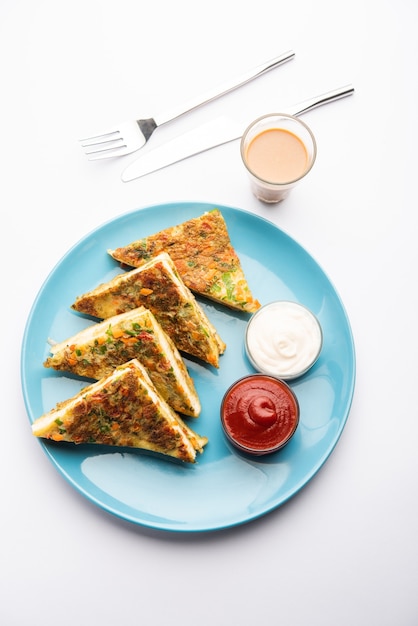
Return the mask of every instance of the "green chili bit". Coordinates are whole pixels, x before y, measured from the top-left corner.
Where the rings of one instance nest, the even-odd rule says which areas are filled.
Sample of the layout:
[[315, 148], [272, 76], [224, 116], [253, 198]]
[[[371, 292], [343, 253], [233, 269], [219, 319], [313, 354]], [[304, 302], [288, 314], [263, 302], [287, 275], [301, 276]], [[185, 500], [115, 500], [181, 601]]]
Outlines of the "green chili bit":
[[211, 286], [210, 290], [211, 292], [215, 292], [217, 293], [221, 291], [221, 287], [220, 287], [219, 283], [215, 283]]
[[226, 288], [227, 292], [227, 296], [229, 300], [235, 300], [234, 295], [233, 290], [234, 292], [234, 287], [233, 282], [231, 278], [231, 274], [229, 272], [222, 274], [222, 280]]

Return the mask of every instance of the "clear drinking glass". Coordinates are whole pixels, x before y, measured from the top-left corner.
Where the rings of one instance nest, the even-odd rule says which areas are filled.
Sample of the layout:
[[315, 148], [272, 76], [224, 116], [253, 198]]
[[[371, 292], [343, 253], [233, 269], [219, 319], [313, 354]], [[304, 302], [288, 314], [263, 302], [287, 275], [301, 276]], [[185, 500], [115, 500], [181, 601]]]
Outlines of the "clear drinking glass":
[[315, 138], [309, 127], [297, 117], [288, 114], [274, 113], [259, 117], [246, 128], [241, 140], [241, 156], [250, 178], [251, 189], [256, 197], [260, 200], [267, 203], [277, 203], [284, 199], [300, 180], [304, 178], [311, 169], [316, 159], [317, 148]]

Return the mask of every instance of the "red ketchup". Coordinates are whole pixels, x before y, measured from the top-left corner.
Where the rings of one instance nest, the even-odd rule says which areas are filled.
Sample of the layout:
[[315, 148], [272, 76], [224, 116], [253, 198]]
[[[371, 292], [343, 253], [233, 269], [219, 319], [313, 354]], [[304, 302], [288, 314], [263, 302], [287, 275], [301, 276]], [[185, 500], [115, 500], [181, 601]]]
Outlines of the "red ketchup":
[[224, 396], [221, 407], [221, 421], [227, 438], [239, 449], [250, 454], [261, 455], [274, 452], [286, 445], [293, 435], [299, 423], [299, 405], [295, 394], [285, 382], [279, 379], [262, 374], [254, 374], [243, 378], [235, 382], [227, 391]]

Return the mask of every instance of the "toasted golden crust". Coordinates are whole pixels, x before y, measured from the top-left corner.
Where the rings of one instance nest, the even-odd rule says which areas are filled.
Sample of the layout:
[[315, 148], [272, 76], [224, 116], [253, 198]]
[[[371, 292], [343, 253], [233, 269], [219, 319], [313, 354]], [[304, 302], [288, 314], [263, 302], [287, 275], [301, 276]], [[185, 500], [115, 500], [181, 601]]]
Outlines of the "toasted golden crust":
[[45, 360], [44, 366], [58, 370], [71, 372], [77, 375], [97, 380], [110, 374], [114, 368], [136, 357], [146, 369], [154, 385], [165, 400], [174, 410], [189, 416], [197, 417], [201, 409], [199, 399], [192, 380], [178, 351], [171, 339], [165, 333], [151, 312], [141, 307], [122, 314], [88, 327], [74, 336], [51, 347], [51, 356]]
[[225, 345], [191, 292], [180, 278], [173, 262], [167, 252], [163, 252], [139, 268], [120, 274], [111, 280], [84, 294], [77, 297], [71, 308], [80, 312], [103, 319], [143, 306], [152, 312], [164, 330], [171, 338], [178, 349], [219, 368], [219, 357], [225, 350]]
[[163, 251], [168, 251], [184, 283], [194, 292], [219, 302], [231, 308], [252, 313], [260, 307], [260, 303], [253, 298], [238, 257], [231, 243], [225, 221], [220, 211], [215, 209], [200, 216], [131, 243], [123, 247], [108, 251], [113, 258], [131, 267], [137, 267]]
[[144, 369], [136, 359], [117, 368], [107, 377], [81, 390], [76, 396], [58, 404], [53, 410], [37, 419], [32, 426], [32, 431], [35, 436], [54, 440], [76, 443], [90, 443], [114, 446], [125, 446], [145, 449], [171, 456], [186, 462], [195, 462], [196, 451], [202, 452], [207, 440], [190, 429], [161, 398]]

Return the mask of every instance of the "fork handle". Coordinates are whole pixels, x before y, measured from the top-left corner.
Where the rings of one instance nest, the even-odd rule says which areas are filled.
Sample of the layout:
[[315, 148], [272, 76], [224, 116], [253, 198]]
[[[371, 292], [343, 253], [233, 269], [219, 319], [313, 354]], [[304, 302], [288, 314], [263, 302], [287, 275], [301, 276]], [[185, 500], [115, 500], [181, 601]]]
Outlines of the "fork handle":
[[168, 112], [159, 114], [153, 118], [156, 126], [160, 126], [181, 116], [226, 94], [247, 83], [267, 72], [273, 69], [294, 57], [295, 53], [290, 50], [271, 60], [260, 65], [245, 73], [241, 77], [223, 85], [194, 100], [190, 101], [181, 108], [174, 109]]

